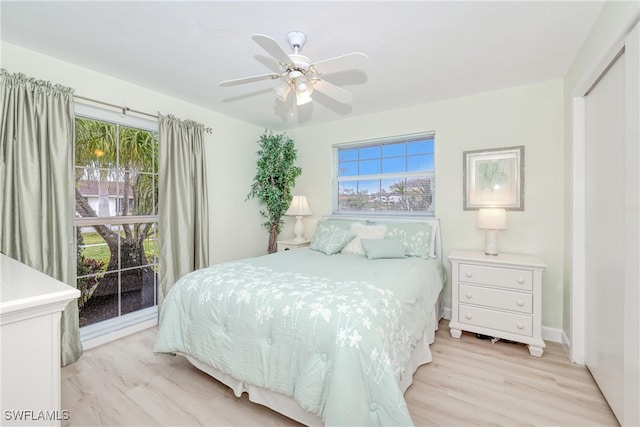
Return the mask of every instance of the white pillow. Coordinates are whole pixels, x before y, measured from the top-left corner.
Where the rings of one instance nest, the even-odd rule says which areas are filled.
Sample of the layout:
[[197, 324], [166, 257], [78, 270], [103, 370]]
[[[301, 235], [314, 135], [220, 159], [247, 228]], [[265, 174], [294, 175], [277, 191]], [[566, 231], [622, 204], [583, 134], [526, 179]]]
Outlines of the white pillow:
[[386, 225], [367, 225], [359, 223], [352, 223], [350, 230], [357, 236], [347, 244], [341, 251], [341, 253], [351, 254], [366, 255], [360, 240], [363, 238], [366, 239], [384, 239], [387, 229]]

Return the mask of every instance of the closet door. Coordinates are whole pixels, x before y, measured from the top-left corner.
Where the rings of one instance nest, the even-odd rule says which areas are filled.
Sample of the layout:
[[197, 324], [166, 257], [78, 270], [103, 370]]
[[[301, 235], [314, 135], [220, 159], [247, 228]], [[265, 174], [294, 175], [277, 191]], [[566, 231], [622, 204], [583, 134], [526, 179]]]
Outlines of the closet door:
[[621, 425], [640, 426], [640, 167], [640, 31], [637, 24], [627, 35], [623, 48], [585, 97], [586, 115], [586, 183], [585, 240], [586, 244], [585, 329], [585, 362]]
[[619, 421], [622, 421], [624, 396], [624, 321], [625, 263], [625, 107], [625, 54], [621, 53], [586, 97], [586, 303], [585, 361], [593, 376]]

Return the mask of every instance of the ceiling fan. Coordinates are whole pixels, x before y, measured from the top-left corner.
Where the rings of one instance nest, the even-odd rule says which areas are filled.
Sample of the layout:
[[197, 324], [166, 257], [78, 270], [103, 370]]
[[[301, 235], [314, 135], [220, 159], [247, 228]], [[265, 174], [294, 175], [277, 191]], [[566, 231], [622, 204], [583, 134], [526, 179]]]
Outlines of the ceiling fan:
[[311, 101], [311, 95], [315, 90], [341, 103], [349, 103], [354, 98], [351, 93], [321, 78], [325, 74], [357, 68], [368, 60], [368, 56], [359, 52], [355, 52], [315, 62], [300, 53], [306, 41], [306, 35], [298, 31], [288, 33], [287, 41], [293, 51], [290, 55], [284, 51], [275, 39], [259, 34], [253, 34], [252, 39], [277, 61], [282, 69], [282, 73], [270, 73], [219, 82], [219, 85], [225, 87], [265, 80], [281, 80], [280, 85], [275, 88], [276, 99], [281, 102], [285, 102], [291, 93], [295, 93], [295, 105], [303, 105]]

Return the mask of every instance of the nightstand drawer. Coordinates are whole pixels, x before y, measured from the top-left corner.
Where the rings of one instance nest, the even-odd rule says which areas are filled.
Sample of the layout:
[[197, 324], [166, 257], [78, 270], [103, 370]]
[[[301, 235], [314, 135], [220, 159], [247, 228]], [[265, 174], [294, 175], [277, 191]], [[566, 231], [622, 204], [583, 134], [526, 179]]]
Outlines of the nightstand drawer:
[[533, 314], [533, 294], [503, 290], [481, 287], [464, 284], [459, 284], [458, 301], [463, 303], [513, 311], [529, 314]]
[[533, 271], [508, 268], [480, 266], [481, 265], [461, 264], [459, 266], [459, 281], [478, 284], [524, 290], [533, 290]]
[[528, 316], [491, 310], [460, 304], [458, 320], [461, 324], [473, 325], [526, 336], [532, 336], [533, 326], [533, 322], [532, 317]]
[[310, 241], [306, 240], [298, 242], [291, 240], [284, 240], [280, 241], [277, 241], [277, 251], [282, 252], [307, 247], [310, 245]]

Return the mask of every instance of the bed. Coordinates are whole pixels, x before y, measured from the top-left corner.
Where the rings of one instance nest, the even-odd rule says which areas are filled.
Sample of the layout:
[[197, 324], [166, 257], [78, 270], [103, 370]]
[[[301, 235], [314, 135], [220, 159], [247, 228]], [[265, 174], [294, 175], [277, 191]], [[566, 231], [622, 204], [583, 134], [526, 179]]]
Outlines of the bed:
[[319, 223], [310, 247], [218, 264], [190, 273], [176, 282], [169, 292], [161, 309], [159, 329], [153, 352], [183, 355], [195, 366], [233, 389], [236, 397], [247, 391], [251, 401], [264, 405], [306, 425], [413, 425], [403, 396], [418, 366], [431, 361], [430, 345], [442, 313], [441, 291], [446, 277], [441, 257], [439, 223], [435, 219], [416, 221], [369, 221], [350, 218], [323, 218]]

